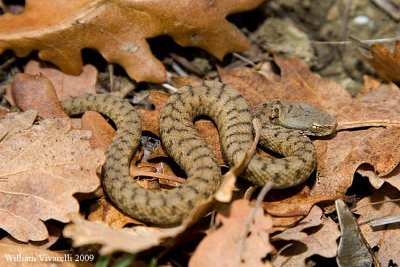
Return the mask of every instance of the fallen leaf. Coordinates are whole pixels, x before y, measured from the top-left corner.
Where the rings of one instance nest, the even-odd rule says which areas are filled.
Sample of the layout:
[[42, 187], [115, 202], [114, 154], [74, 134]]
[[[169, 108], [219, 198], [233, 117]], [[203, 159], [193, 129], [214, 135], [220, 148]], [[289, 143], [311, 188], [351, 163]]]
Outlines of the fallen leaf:
[[33, 110], [28, 110], [28, 111], [21, 113], [9, 113], [4, 116], [0, 117], [1, 124], [0, 131], [0, 141], [8, 134], [14, 133], [20, 131], [18, 130], [22, 130], [30, 128], [34, 122], [37, 116], [37, 111]]
[[131, 218], [123, 214], [122, 212], [112, 205], [110, 203], [106, 198], [101, 198], [94, 202], [90, 207], [90, 211], [88, 216], [88, 220], [91, 221], [103, 222], [112, 228], [116, 229], [117, 228], [122, 228], [128, 224], [142, 225], [144, 224]]
[[38, 115], [42, 118], [67, 118], [69, 117], [62, 108], [59, 102], [53, 86], [50, 80], [42, 74], [36, 75], [32, 75], [20, 73], [15, 76], [13, 81], [11, 84], [11, 94], [15, 103], [20, 110], [25, 111], [29, 109], [34, 109], [38, 111]]
[[99, 251], [99, 255], [107, 255], [118, 251], [132, 253], [136, 253], [158, 245], [167, 238], [175, 237], [186, 229], [183, 225], [177, 227], [161, 229], [159, 228], [138, 226], [133, 228], [113, 229], [105, 224], [98, 222], [93, 222], [85, 220], [79, 215], [75, 214], [71, 219], [73, 223], [68, 225], [64, 228], [63, 235], [73, 240], [73, 246], [77, 247], [90, 244], [98, 244], [103, 245]]
[[313, 255], [319, 255], [326, 258], [331, 258], [336, 256], [337, 250], [337, 240], [340, 235], [340, 232], [336, 224], [331, 220], [324, 217], [320, 208], [314, 205], [307, 217], [300, 221], [297, 226], [288, 229], [283, 232], [272, 237], [271, 239], [273, 243], [279, 240], [291, 241], [291, 245], [283, 249], [280, 254], [275, 257], [272, 262], [274, 266], [306, 266], [306, 259]]
[[[46, 222], [45, 222], [49, 235], [47, 239], [42, 241], [29, 241], [29, 243], [25, 243], [17, 240], [13, 238], [13, 237], [9, 235], [0, 240], [1, 245], [2, 244], [10, 244], [14, 245], [19, 244], [23, 244], [26, 246], [31, 246], [37, 248], [48, 249], [58, 241], [62, 235], [62, 230], [64, 226], [61, 224], [54, 223], [54, 221], [48, 221]], [[1, 252], [0, 255], [2, 255]]]
[[396, 41], [395, 47], [392, 53], [385, 44], [379, 43], [372, 44], [369, 49], [369, 51], [373, 58], [365, 56], [364, 58], [373, 66], [375, 70], [379, 75], [379, 76], [385, 80], [390, 81], [397, 83], [400, 82], [400, 42]]
[[400, 192], [391, 186], [386, 184], [380, 190], [372, 190], [371, 196], [361, 199], [357, 204], [354, 212], [360, 215], [357, 221], [360, 227], [362, 233], [369, 245], [375, 252], [375, 256], [381, 264], [383, 266], [388, 266], [392, 263], [399, 263], [400, 261], [399, 249], [400, 245], [400, 230], [398, 224], [391, 224], [384, 226], [376, 227], [372, 228], [369, 223], [370, 222], [375, 219], [382, 218], [388, 216], [400, 214], [400, 208], [397, 201], [400, 197]]
[[55, 63], [63, 72], [78, 75], [82, 69], [81, 49], [86, 48], [96, 49], [108, 62], [120, 64], [132, 79], [139, 81], [161, 82], [165, 80], [166, 75], [164, 67], [152, 54], [146, 39], [162, 35], [170, 35], [179, 45], [203, 48], [220, 59], [228, 52], [241, 51], [249, 48], [249, 44], [244, 35], [225, 19], [227, 15], [256, 8], [262, 0], [224, 1], [189, 1], [181, 4], [175, 1], [137, 2], [120, 0], [116, 1], [95, 1], [83, 0], [77, 1], [45, 0], [39, 3], [32, 1], [26, 1], [24, 12], [18, 16], [7, 13], [0, 17], [0, 52], [9, 49], [13, 49], [17, 56], [26, 56], [33, 50], [39, 50], [39, 58]]
[[86, 111], [82, 117], [81, 122], [81, 129], [91, 131], [92, 134], [90, 140], [90, 144], [93, 149], [98, 148], [105, 152], [110, 144], [115, 132], [114, 128], [105, 120], [103, 116], [96, 112], [92, 111]]
[[57, 96], [58, 100], [61, 101], [69, 98], [87, 94], [96, 94], [96, 84], [98, 76], [98, 72], [96, 68], [92, 65], [88, 64], [82, 67], [82, 72], [78, 76], [74, 75], [69, 75], [60, 71], [59, 69], [43, 66], [39, 61], [31, 60], [26, 64], [24, 69], [24, 73], [33, 75], [37, 75], [41, 73], [49, 79], [53, 85], [55, 89]]
[[[258, 72], [243, 67], [236, 69], [220, 69], [221, 79], [235, 88], [249, 101], [251, 107], [267, 99], [280, 98], [291, 101], [304, 102], [317, 108], [326, 110], [336, 117], [339, 126], [344, 128], [335, 135], [314, 141], [317, 151], [317, 181], [311, 189], [310, 196], [330, 196], [338, 198], [342, 198], [352, 183], [355, 171], [362, 165], [366, 163], [374, 167], [375, 172], [381, 177], [391, 173], [400, 161], [400, 142], [399, 144], [400, 132], [395, 122], [392, 126], [389, 121], [398, 121], [400, 110], [398, 103], [400, 99], [400, 92], [396, 85], [383, 85], [374, 90], [361, 94], [354, 99], [339, 85], [332, 81], [322, 79], [319, 75], [312, 73], [304, 63], [295, 59], [281, 59], [275, 56], [275, 62], [280, 70], [280, 75], [275, 74], [269, 64], [263, 64]], [[386, 128], [374, 127], [365, 129], [358, 127], [377, 126], [388, 126]], [[357, 130], [345, 131], [346, 126], [351, 126]], [[382, 124], [376, 122], [387, 122]]]
[[[265, 200], [263, 203], [263, 207], [270, 215], [282, 217], [291, 217], [306, 216], [314, 205], [319, 202], [326, 201], [334, 201], [336, 198], [329, 196], [319, 196], [315, 197], [310, 195], [310, 188], [306, 185], [302, 184], [302, 185], [292, 188], [286, 189], [285, 191], [279, 190], [273, 190], [267, 195]], [[274, 222], [274, 226], [276, 225]]]
[[270, 217], [265, 215], [260, 207], [257, 209], [253, 218], [249, 220], [250, 215], [254, 209], [246, 199], [240, 199], [235, 201], [228, 207], [221, 212], [217, 214], [216, 223], [219, 227], [215, 230], [210, 232], [200, 243], [197, 247], [189, 262], [189, 267], [214, 266], [217, 261], [219, 266], [272, 266], [269, 262], [263, 260], [273, 249], [269, 242], [268, 230], [272, 227], [272, 222]]
[[342, 267], [363, 266], [373, 266], [374, 262], [373, 253], [365, 242], [363, 237], [357, 224], [354, 216], [348, 207], [343, 200], [340, 199], [335, 201], [336, 208], [341, 231], [341, 236], [338, 251], [337, 261], [338, 265]]
[[[72, 195], [78, 192], [93, 192], [99, 185], [99, 179], [96, 173], [97, 168], [103, 164], [105, 159], [104, 153], [99, 150], [91, 150], [88, 142], [89, 136], [88, 132], [77, 130], [71, 130], [70, 120], [59, 119], [45, 120], [29, 128], [10, 133], [0, 141], [0, 176], [3, 181], [0, 185], [0, 204], [2, 211], [0, 215], [1, 227], [17, 239], [25, 242], [29, 240], [38, 241], [46, 239], [49, 235], [42, 221], [53, 219], [63, 222], [68, 222], [67, 214], [71, 212], [79, 212], [78, 202]], [[3, 118], [0, 118], [0, 128], [2, 128]]]

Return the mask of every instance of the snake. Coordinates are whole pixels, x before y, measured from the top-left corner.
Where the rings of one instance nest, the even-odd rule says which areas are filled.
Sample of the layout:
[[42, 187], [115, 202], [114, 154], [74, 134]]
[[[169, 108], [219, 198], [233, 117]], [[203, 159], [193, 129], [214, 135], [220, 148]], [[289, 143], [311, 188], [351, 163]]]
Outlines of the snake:
[[141, 133], [140, 118], [137, 111], [127, 100], [107, 94], [96, 94], [77, 97], [61, 102], [62, 108], [70, 115], [77, 115], [89, 110], [97, 111], [113, 121], [117, 130], [106, 152], [106, 159], [102, 172], [102, 185], [108, 197], [122, 212], [135, 219], [156, 226], [171, 226], [180, 224], [202, 201], [211, 199], [221, 183], [221, 170], [216, 157], [194, 127], [194, 119], [200, 116], [208, 116], [214, 121], [218, 130], [223, 156], [229, 166], [234, 166], [240, 163], [254, 139], [252, 120], [255, 116], [262, 124], [259, 145], [284, 156], [283, 158], [268, 159], [255, 152], [241, 176], [257, 186], [262, 186], [268, 182], [272, 182], [274, 188], [286, 188], [300, 184], [308, 178], [316, 167], [316, 150], [311, 140], [306, 135], [324, 136], [333, 133], [336, 127], [336, 120], [326, 111], [318, 110], [304, 103], [294, 103], [283, 100], [269, 100], [259, 105], [251, 112], [245, 99], [234, 89], [226, 84], [214, 81], [202, 81], [189, 84], [178, 89], [176, 93], [171, 95], [162, 110], [159, 123], [161, 141], [167, 152], [187, 175], [186, 182], [181, 186], [168, 190], [148, 190], [139, 185], [129, 173], [130, 162], [140, 143]]

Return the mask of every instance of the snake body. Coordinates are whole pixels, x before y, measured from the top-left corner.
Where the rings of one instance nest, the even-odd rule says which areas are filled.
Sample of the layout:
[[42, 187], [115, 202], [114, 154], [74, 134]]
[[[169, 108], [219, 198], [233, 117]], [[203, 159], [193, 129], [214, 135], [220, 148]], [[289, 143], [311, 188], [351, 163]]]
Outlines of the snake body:
[[[181, 167], [187, 174], [187, 181], [181, 187], [166, 191], [153, 191], [147, 190], [135, 183], [129, 173], [129, 164], [139, 145], [141, 133], [139, 116], [133, 107], [126, 101], [110, 95], [88, 95], [61, 102], [64, 110], [71, 115], [80, 114], [87, 110], [97, 111], [109, 117], [115, 123], [117, 130], [107, 151], [106, 162], [103, 166], [103, 187], [110, 199], [126, 214], [136, 219], [156, 225], [177, 225], [203, 200], [211, 198], [220, 185], [221, 172], [215, 156], [194, 128], [192, 120], [201, 115], [208, 116], [214, 120], [219, 132], [224, 157], [230, 166], [238, 164], [242, 159], [245, 152], [253, 142], [252, 117], [257, 116], [262, 124], [260, 144], [286, 157], [279, 159], [267, 159], [257, 154], [253, 156], [245, 172], [242, 176], [257, 185], [262, 186], [268, 181], [272, 181], [275, 188], [283, 188], [296, 185], [304, 181], [315, 168], [316, 160], [315, 148], [309, 138], [302, 135], [299, 131], [309, 132], [313, 130], [318, 135], [330, 134], [336, 126], [335, 120], [325, 112], [315, 110], [306, 105], [304, 107], [279, 100], [271, 101], [261, 104], [251, 113], [245, 100], [233, 89], [225, 84], [209, 81], [204, 81], [191, 84], [180, 88], [177, 93], [172, 95], [165, 105], [160, 118], [160, 129], [161, 139], [168, 153]], [[295, 131], [273, 124], [283, 118], [285, 124], [298, 115], [305, 122]], [[299, 115], [302, 111], [306, 111], [304, 115]], [[295, 118], [294, 124], [298, 123]], [[294, 116], [290, 116], [291, 111]]]

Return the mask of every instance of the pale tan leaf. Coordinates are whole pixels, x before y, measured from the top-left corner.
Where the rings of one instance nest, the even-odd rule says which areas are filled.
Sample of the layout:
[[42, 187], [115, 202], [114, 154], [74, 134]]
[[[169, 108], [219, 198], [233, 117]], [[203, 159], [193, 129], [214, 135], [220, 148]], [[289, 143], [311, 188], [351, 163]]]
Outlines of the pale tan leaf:
[[133, 228], [114, 229], [100, 222], [92, 222], [85, 220], [80, 215], [75, 215], [71, 218], [73, 223], [68, 225], [64, 228], [63, 235], [72, 239], [73, 241], [73, 245], [77, 247], [90, 244], [99, 244], [103, 247], [99, 250], [100, 255], [105, 255], [120, 251], [131, 253], [136, 253], [158, 245], [167, 238], [174, 237], [183, 232], [187, 228], [182, 225], [178, 227], [162, 229], [158, 228], [137, 226]]
[[[104, 153], [99, 150], [90, 149], [89, 141], [90, 133], [86, 131], [71, 130], [70, 119], [42, 120], [40, 123], [29, 128], [8, 134], [0, 143], [0, 176], [3, 181], [0, 185], [0, 217], [1, 227], [17, 239], [25, 242], [29, 240], [37, 241], [46, 239], [48, 235], [46, 228], [42, 221], [52, 219], [58, 220], [62, 222], [69, 222], [67, 214], [71, 212], [77, 212], [79, 208], [78, 202], [72, 195], [78, 192], [93, 192], [99, 185], [99, 179], [95, 171], [102, 165], [105, 159]], [[0, 129], [3, 121], [0, 117]]]
[[220, 227], [210, 233], [199, 244], [189, 262], [189, 267], [214, 266], [217, 261], [219, 266], [271, 266], [269, 262], [261, 260], [274, 249], [269, 242], [268, 230], [272, 227], [272, 219], [268, 216], [264, 215], [262, 209], [258, 208], [255, 212], [255, 217], [249, 220], [253, 208], [247, 200], [241, 199], [233, 202], [229, 208], [225, 208], [222, 212], [217, 215], [216, 222]]
[[26, 74], [37, 75], [41, 73], [49, 79], [52, 83], [55, 89], [58, 99], [61, 101], [69, 98], [87, 94], [96, 94], [96, 84], [98, 75], [98, 71], [94, 66], [89, 64], [82, 67], [82, 72], [78, 76], [74, 75], [70, 75], [66, 74], [55, 68], [43, 66], [38, 61], [32, 60], [25, 65], [24, 71]]
[[0, 131], [0, 141], [8, 134], [21, 130], [30, 128], [32, 125], [37, 116], [37, 111], [33, 110], [28, 110], [28, 111], [21, 113], [9, 113], [4, 116], [0, 117], [1, 124]]

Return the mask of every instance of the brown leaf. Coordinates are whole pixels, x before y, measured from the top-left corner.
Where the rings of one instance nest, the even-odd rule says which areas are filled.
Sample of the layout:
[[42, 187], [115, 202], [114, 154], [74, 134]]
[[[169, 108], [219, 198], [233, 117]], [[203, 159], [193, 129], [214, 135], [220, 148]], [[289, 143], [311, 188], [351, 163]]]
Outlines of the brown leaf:
[[78, 76], [66, 74], [55, 68], [48, 67], [42, 66], [40, 62], [32, 60], [25, 65], [24, 73], [33, 75], [37, 75], [41, 73], [49, 79], [53, 85], [55, 89], [57, 96], [58, 100], [61, 101], [69, 98], [87, 94], [96, 94], [96, 85], [98, 74], [97, 69], [92, 65], [88, 64], [83, 66], [82, 71]]
[[387, 46], [383, 44], [378, 43], [371, 45], [369, 50], [372, 55], [372, 58], [366, 57], [365, 58], [374, 68], [381, 78], [388, 81], [396, 82], [400, 82], [400, 42], [396, 40], [395, 48], [392, 53]]
[[15, 77], [11, 85], [12, 95], [15, 102], [18, 108], [24, 111], [31, 109], [37, 110], [40, 117], [45, 118], [69, 118], [62, 108], [57, 98], [53, 85], [48, 78], [41, 74], [35, 76], [22, 73], [15, 75]]
[[[27, 129], [9, 133], [0, 143], [0, 176], [2, 180], [0, 184], [1, 197], [0, 204], [2, 211], [0, 215], [1, 227], [17, 239], [25, 242], [29, 240], [37, 241], [46, 239], [48, 236], [46, 228], [41, 220], [54, 219], [63, 222], [68, 222], [67, 213], [80, 211], [78, 203], [72, 195], [78, 192], [93, 192], [99, 185], [99, 179], [96, 174], [97, 168], [102, 165], [105, 159], [104, 153], [99, 150], [91, 150], [88, 141], [89, 136], [88, 132], [70, 129], [70, 120], [59, 119], [45, 120]], [[2, 118], [0, 118], [0, 128], [2, 128]]]
[[369, 222], [375, 219], [382, 218], [388, 216], [400, 214], [400, 208], [397, 202], [389, 202], [372, 205], [371, 204], [382, 201], [397, 200], [400, 198], [400, 192], [389, 185], [384, 185], [381, 189], [372, 191], [372, 195], [359, 201], [356, 206], [356, 213], [360, 215], [357, 221], [360, 227], [361, 231], [371, 248], [376, 248], [380, 249], [375, 252], [375, 256], [381, 264], [383, 266], [389, 266], [390, 261], [396, 263], [400, 262], [400, 256], [398, 252], [400, 245], [400, 230], [398, 224], [390, 224], [390, 225], [373, 228], [370, 226]]
[[142, 225], [144, 224], [131, 218], [125, 215], [115, 207], [109, 203], [109, 202], [106, 198], [102, 198], [94, 202], [90, 207], [90, 213], [88, 217], [88, 221], [94, 221], [103, 222], [114, 229], [118, 228], [122, 228], [128, 224]]
[[113, 229], [103, 223], [97, 222], [92, 222], [85, 220], [80, 215], [75, 215], [71, 218], [73, 223], [68, 225], [64, 228], [63, 235], [73, 240], [73, 245], [76, 247], [91, 244], [99, 244], [103, 247], [99, 250], [100, 255], [107, 255], [119, 251], [131, 253], [136, 253], [158, 245], [166, 238], [174, 237], [183, 232], [186, 228], [182, 225], [178, 227], [162, 229], [150, 227], [146, 227], [138, 226], [133, 228]]
[[199, 244], [189, 262], [189, 267], [214, 266], [217, 261], [219, 266], [271, 266], [269, 262], [263, 262], [263, 258], [274, 249], [269, 242], [269, 237], [267, 232], [272, 226], [271, 218], [263, 213], [262, 209], [258, 208], [255, 212], [255, 216], [249, 222], [249, 217], [253, 208], [247, 200], [241, 199], [235, 201], [227, 208], [217, 215], [216, 220], [216, 224], [223, 224], [218, 228], [210, 233]]
[[337, 225], [331, 220], [324, 217], [320, 208], [316, 206], [314, 206], [307, 217], [302, 220], [298, 225], [283, 232], [270, 239], [273, 241], [283, 240], [292, 241], [299, 241], [297, 242], [293, 242], [292, 245], [283, 250], [273, 261], [274, 266], [306, 266], [305, 260], [312, 255], [319, 255], [326, 258], [331, 258], [336, 256], [337, 249], [337, 245], [336, 241], [340, 235]]
[[330, 196], [316, 197], [310, 195], [310, 190], [308, 186], [304, 185], [301, 185], [295, 188], [287, 189], [283, 192], [280, 190], [273, 190], [266, 196], [266, 200], [263, 204], [263, 207], [270, 215], [284, 217], [291, 217], [306, 216], [309, 212], [313, 205], [319, 202], [324, 201], [332, 201], [336, 199]]
[[[220, 70], [223, 81], [238, 89], [253, 106], [266, 99], [278, 98], [307, 103], [315, 107], [326, 110], [336, 117], [339, 127], [346, 129], [349, 125], [356, 129], [361, 126], [376, 126], [378, 121], [398, 121], [400, 110], [398, 103], [400, 99], [399, 89], [394, 84], [388, 85], [383, 85], [376, 89], [362, 94], [354, 99], [341, 87], [333, 81], [323, 80], [320, 76], [309, 71], [308, 67], [298, 60], [292, 59], [284, 60], [276, 57], [275, 62], [280, 69], [280, 76], [273, 72], [269, 64], [262, 65], [259, 72], [244, 68], [229, 70]], [[400, 145], [399, 140], [400, 132], [396, 126], [388, 123], [386, 128], [380, 128], [359, 129], [355, 131], [339, 131], [336, 135], [314, 141], [317, 151], [318, 163], [317, 167], [318, 179], [311, 191], [311, 196], [332, 196], [338, 198], [343, 197], [351, 184], [354, 173], [362, 164], [367, 163], [374, 167], [377, 174], [381, 177], [390, 173], [396, 166], [400, 160]]]
[[90, 139], [90, 144], [93, 149], [98, 148], [105, 152], [110, 144], [115, 132], [114, 128], [105, 120], [103, 116], [96, 112], [92, 111], [86, 111], [82, 117], [81, 122], [81, 130], [87, 130], [91, 131], [92, 135]]
[[26, 56], [33, 50], [39, 50], [39, 58], [49, 61], [60, 67], [63, 72], [78, 75], [82, 69], [81, 49], [86, 48], [97, 49], [107, 61], [119, 64], [124, 67], [129, 76], [138, 81], [163, 82], [166, 76], [165, 70], [161, 63], [152, 55], [146, 39], [162, 35], [169, 35], [179, 44], [183, 46], [191, 46], [203, 48], [220, 59], [228, 52], [241, 51], [249, 47], [248, 41], [236, 28], [225, 19], [227, 15], [238, 12], [253, 9], [263, 1], [259, 0], [228, 1], [228, 0], [211, 2], [207, 1], [190, 1], [183, 3], [172, 1], [165, 1], [135, 2], [123, 0], [113, 1], [95, 1], [83, 0], [77, 1], [45, 0], [39, 3], [32, 1], [26, 1], [25, 9], [23, 13], [17, 16], [10, 14], [4, 14], [0, 20], [0, 51], [7, 49], [13, 49], [18, 56]]

